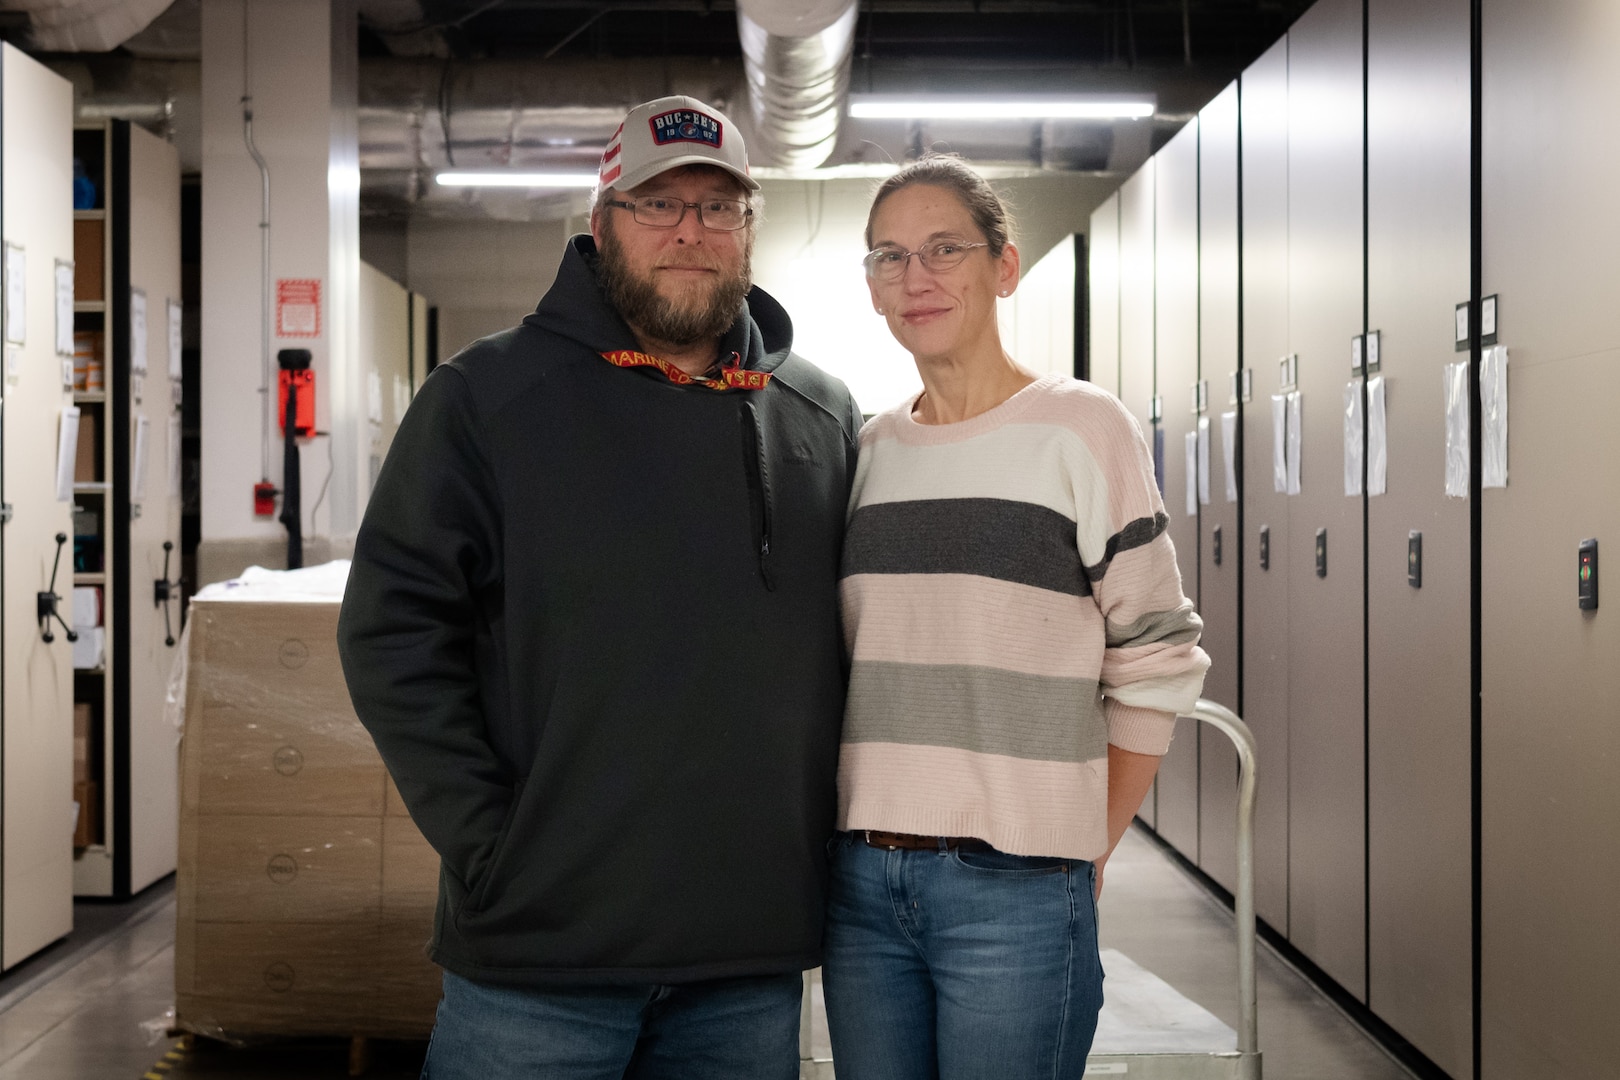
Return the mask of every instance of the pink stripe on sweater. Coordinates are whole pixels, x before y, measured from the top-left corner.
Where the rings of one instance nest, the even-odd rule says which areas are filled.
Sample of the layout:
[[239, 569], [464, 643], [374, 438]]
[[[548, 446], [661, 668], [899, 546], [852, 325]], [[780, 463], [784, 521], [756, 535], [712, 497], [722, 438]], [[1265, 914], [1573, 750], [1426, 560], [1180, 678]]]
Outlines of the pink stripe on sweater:
[[858, 575], [845, 578], [840, 585], [846, 642], [855, 660], [931, 665], [970, 665], [1044, 676], [1095, 679], [1104, 657], [1105, 639], [1095, 603], [1088, 597], [1075, 597], [1025, 585], [965, 574]]
[[1004, 852], [1095, 860], [1106, 851], [1107, 762], [1057, 763], [982, 754], [954, 749], [886, 743], [844, 744], [840, 754], [838, 829], [870, 829], [925, 835], [978, 837]]

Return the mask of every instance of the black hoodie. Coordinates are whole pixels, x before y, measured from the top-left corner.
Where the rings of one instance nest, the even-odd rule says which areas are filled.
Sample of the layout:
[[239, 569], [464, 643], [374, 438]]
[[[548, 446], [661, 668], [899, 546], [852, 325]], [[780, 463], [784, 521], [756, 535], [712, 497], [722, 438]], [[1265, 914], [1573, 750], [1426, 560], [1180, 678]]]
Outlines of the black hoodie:
[[676, 385], [655, 369], [615, 367], [600, 354], [637, 345], [596, 284], [590, 237], [571, 240], [554, 285], [523, 325], [478, 341], [430, 374], [405, 417], [379, 476], [360, 531], [338, 632], [344, 668], [357, 715], [372, 735], [415, 822], [443, 860], [432, 957], [464, 977], [502, 984], [665, 983], [796, 971], [818, 965], [844, 683], [836, 582], [860, 416], [845, 386], [791, 353], [791, 324], [781, 306], [756, 287], [722, 347], [771, 380], [758, 391]]

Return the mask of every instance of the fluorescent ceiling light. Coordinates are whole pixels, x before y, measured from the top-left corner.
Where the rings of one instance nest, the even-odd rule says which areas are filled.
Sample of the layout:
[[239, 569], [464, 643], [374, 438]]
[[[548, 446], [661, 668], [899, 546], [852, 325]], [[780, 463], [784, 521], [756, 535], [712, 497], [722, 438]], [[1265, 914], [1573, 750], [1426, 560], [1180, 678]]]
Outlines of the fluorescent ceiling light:
[[849, 113], [851, 117], [870, 119], [937, 119], [960, 120], [1037, 119], [1098, 119], [1147, 118], [1155, 113], [1155, 100], [1146, 98], [1097, 96], [1066, 98], [983, 99], [979, 98], [867, 96], [851, 98]]
[[480, 172], [443, 172], [436, 175], [436, 182], [443, 186], [506, 187], [528, 188], [590, 188], [595, 186], [598, 176], [594, 173]]

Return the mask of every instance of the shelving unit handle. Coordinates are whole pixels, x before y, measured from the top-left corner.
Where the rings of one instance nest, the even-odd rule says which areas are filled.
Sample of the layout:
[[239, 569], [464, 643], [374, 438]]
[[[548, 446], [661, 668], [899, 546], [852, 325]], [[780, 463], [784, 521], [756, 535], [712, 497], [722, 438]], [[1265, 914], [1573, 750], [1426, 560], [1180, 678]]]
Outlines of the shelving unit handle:
[[1256, 923], [1254, 893], [1254, 833], [1257, 755], [1255, 738], [1247, 724], [1231, 710], [1210, 700], [1199, 698], [1190, 715], [1220, 730], [1232, 740], [1239, 758], [1239, 779], [1236, 840], [1237, 878], [1234, 902], [1238, 943], [1239, 1011], [1238, 1050], [1246, 1057], [1258, 1054], [1257, 995], [1256, 990]]
[[56, 592], [56, 583], [59, 572], [62, 552], [67, 539], [66, 533], [58, 532], [55, 537], [57, 546], [51, 581], [48, 590], [37, 593], [37, 614], [40, 624], [42, 640], [48, 644], [53, 643], [55, 639], [49, 621], [54, 618], [64, 629], [66, 638], [70, 643], [78, 641], [78, 634], [62, 617], [58, 608], [61, 598]]

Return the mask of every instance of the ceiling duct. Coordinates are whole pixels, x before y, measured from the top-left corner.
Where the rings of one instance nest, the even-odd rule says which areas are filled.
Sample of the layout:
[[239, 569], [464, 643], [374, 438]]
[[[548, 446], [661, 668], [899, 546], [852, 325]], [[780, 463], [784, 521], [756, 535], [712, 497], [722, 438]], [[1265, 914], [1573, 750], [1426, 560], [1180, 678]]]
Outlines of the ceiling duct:
[[826, 161], [835, 145], [847, 96], [857, 8], [854, 0], [814, 0], [808, 2], [785, 0], [737, 0], [737, 20], [750, 99], [753, 132], [749, 156], [759, 164], [794, 169], [812, 169]]
[[29, 43], [34, 49], [49, 52], [106, 52], [116, 48], [145, 29], [170, 7], [172, 0], [6, 0], [0, 6], [8, 10], [28, 12], [30, 20]]

